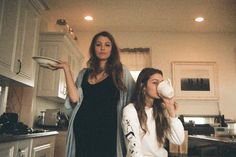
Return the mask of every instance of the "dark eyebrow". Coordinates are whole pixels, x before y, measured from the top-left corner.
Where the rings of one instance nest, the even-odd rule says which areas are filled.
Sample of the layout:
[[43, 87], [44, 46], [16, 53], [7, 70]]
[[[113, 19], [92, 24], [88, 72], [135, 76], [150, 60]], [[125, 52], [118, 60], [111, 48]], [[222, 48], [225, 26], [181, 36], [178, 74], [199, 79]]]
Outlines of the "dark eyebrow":
[[153, 79], [152, 80], [152, 81], [156, 81], [161, 82], [163, 80]]
[[[107, 42], [105, 42], [105, 44], [110, 43], [108, 44], [113, 44], [109, 41]], [[103, 43], [100, 41], [96, 41], [96, 43]]]

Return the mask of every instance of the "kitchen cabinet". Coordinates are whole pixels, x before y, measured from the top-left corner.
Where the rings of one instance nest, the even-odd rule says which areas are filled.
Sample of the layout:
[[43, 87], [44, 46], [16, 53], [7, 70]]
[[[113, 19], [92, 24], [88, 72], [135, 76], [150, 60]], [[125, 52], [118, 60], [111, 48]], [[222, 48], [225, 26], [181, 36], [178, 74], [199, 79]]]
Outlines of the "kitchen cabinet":
[[32, 148], [31, 157], [54, 157], [55, 138], [55, 136], [50, 136], [46, 137], [34, 138], [33, 141]]
[[15, 157], [31, 157], [30, 155], [31, 151], [31, 147], [32, 141], [31, 139], [26, 139], [28, 140], [22, 140], [18, 141], [17, 146], [18, 146], [17, 149], [17, 156]]
[[0, 55], [0, 80], [2, 79], [10, 81], [14, 81], [22, 83], [29, 86], [34, 86], [35, 70], [35, 64], [32, 60], [32, 56], [35, 54], [38, 47], [39, 26], [40, 18], [38, 10], [36, 10], [31, 1], [27, 0], [1, 0], [0, 3]]
[[13, 142], [3, 143], [0, 144], [0, 151], [1, 157], [30, 157], [31, 147], [31, 141], [33, 141], [29, 139], [27, 140], [22, 140]]
[[[71, 37], [69, 34], [61, 32], [46, 32], [40, 34], [39, 51], [40, 56], [50, 57], [51, 58], [59, 60], [66, 61], [69, 63], [74, 79], [75, 80], [79, 71], [80, 70], [83, 57], [75, 42]], [[40, 67], [39, 69], [39, 73], [37, 89], [37, 96], [44, 97], [50, 99], [55, 100], [59, 102], [63, 102], [66, 97], [66, 84], [65, 80], [64, 71], [62, 70], [55, 70], [55, 71], [45, 68]]]
[[1, 157], [14, 157], [16, 156], [16, 152], [17, 148], [16, 149], [17, 145], [17, 142], [10, 142], [8, 143], [0, 143], [0, 151]]
[[55, 148], [54, 155], [56, 157], [63, 157], [65, 156], [66, 144], [67, 131], [59, 131], [59, 134], [57, 135], [56, 136]]
[[54, 157], [55, 140], [56, 136], [59, 133], [56, 131], [45, 131], [47, 132], [43, 132], [24, 134], [17, 135], [5, 134], [1, 134], [0, 137], [0, 157]]

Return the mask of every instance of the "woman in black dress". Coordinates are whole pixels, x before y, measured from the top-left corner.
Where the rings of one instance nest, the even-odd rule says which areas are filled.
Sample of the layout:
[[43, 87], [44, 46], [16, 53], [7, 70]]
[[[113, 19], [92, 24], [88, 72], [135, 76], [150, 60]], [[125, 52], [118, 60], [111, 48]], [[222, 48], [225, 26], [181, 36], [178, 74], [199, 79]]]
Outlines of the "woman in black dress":
[[106, 31], [96, 34], [93, 38], [89, 49], [90, 57], [87, 63], [87, 67], [80, 72], [75, 85], [72, 78], [69, 66], [66, 62], [61, 62], [57, 65], [52, 67], [63, 69], [65, 74], [67, 85], [68, 98], [66, 99], [65, 106], [68, 111], [70, 111], [70, 124], [68, 130], [66, 157], [123, 157], [125, 153], [125, 148], [123, 136], [120, 124], [122, 109], [129, 101], [134, 87], [134, 81], [129, 71], [120, 62], [119, 50], [112, 35]]

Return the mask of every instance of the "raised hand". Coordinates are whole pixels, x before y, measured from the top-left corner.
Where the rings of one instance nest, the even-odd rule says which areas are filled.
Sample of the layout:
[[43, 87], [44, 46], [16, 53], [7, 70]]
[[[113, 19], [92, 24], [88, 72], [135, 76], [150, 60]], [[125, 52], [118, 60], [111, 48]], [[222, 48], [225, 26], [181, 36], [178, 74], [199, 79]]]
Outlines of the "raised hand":
[[63, 61], [59, 61], [59, 63], [57, 64], [48, 64], [51, 69], [55, 70], [62, 69], [66, 71], [67, 70], [69, 70], [69, 66], [68, 62]]
[[170, 98], [168, 98], [162, 97], [162, 98], [164, 102], [165, 107], [167, 110], [171, 118], [172, 117], [176, 117], [177, 105], [176, 101], [175, 103], [175, 98], [174, 97]]

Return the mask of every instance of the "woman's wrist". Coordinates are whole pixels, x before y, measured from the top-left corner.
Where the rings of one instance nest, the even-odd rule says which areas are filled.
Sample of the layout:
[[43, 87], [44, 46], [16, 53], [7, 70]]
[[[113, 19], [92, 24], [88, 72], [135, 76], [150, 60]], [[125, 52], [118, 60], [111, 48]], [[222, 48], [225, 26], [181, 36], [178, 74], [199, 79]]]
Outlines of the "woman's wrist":
[[70, 68], [68, 64], [65, 64], [63, 67], [64, 72], [66, 73], [70, 72]]
[[176, 111], [172, 110], [168, 110], [169, 116], [173, 118], [176, 117]]
[[175, 103], [173, 104], [169, 104], [169, 105], [167, 109], [168, 113], [170, 117], [176, 117], [176, 104]]

